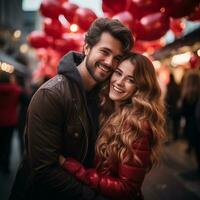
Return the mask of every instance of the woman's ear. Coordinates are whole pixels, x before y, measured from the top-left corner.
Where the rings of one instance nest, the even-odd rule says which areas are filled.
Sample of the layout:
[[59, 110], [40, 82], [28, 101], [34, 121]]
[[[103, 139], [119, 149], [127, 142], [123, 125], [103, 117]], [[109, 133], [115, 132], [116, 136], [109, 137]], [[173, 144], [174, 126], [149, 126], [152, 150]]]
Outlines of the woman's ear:
[[90, 50], [90, 48], [88, 44], [85, 44], [83, 48], [84, 54], [86, 56], [89, 54]]

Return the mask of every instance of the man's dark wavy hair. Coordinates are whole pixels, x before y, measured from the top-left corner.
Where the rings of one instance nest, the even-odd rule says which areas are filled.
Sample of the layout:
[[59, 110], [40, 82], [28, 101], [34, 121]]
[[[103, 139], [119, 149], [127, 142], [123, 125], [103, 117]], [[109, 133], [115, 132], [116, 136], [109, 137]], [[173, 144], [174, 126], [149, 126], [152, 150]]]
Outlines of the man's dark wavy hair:
[[118, 20], [116, 19], [102, 18], [98, 18], [93, 22], [85, 36], [85, 43], [89, 45], [90, 49], [91, 48], [96, 45], [99, 41], [101, 37], [102, 33], [108, 33], [121, 42], [123, 48], [123, 52], [125, 53], [131, 50], [134, 44], [134, 41], [133, 36], [130, 30]]

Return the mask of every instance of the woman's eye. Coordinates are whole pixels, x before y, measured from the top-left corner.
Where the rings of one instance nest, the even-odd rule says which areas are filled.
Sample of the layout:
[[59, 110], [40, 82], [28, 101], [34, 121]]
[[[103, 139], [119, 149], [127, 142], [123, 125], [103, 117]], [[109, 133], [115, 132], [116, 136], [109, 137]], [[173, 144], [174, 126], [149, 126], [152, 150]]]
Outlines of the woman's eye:
[[121, 72], [116, 70], [114, 73], [116, 74], [114, 75], [120, 76], [121, 74]]
[[134, 84], [135, 83], [133, 79], [127, 79], [128, 82]]

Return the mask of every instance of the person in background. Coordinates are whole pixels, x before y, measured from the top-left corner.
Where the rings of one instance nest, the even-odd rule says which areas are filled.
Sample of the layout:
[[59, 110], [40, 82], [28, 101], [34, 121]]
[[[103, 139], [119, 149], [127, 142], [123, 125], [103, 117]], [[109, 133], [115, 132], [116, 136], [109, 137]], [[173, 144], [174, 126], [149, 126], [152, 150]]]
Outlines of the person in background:
[[188, 142], [188, 147], [187, 151], [191, 152], [194, 149], [196, 159], [197, 159], [198, 168], [200, 169], [200, 144], [199, 146], [200, 140], [200, 135], [198, 129], [198, 124], [196, 116], [197, 108], [198, 103], [200, 95], [200, 75], [198, 71], [194, 70], [189, 70], [191, 71], [188, 71], [184, 78], [183, 83], [182, 92], [182, 96], [181, 115], [185, 118], [185, 122], [184, 133], [186, 138]]
[[109, 82], [101, 91], [101, 104], [100, 127], [99, 135], [95, 147], [95, 168], [87, 168], [78, 161], [72, 158], [66, 158], [61, 155], [59, 159], [62, 167], [73, 174], [77, 178], [95, 189], [99, 192], [112, 199], [135, 200], [139, 200], [143, 199], [141, 188], [145, 175], [158, 160], [159, 147], [165, 136], [164, 126], [165, 122], [163, 101], [161, 99], [161, 92], [152, 63], [143, 55], [135, 53], [129, 53], [124, 57], [119, 65], [114, 72]]
[[15, 129], [18, 122], [18, 109], [17, 111], [20, 102], [20, 98], [22, 91], [21, 87], [15, 82], [14, 74], [10, 74], [4, 71], [0, 70], [0, 170], [4, 173], [9, 173], [10, 171], [10, 162], [11, 146], [12, 138], [14, 130]]
[[71, 52], [64, 56], [59, 65], [58, 74], [54, 77], [42, 85], [33, 96], [28, 109], [27, 118], [25, 128], [25, 153], [24, 158], [19, 168], [10, 196], [10, 200], [19, 200], [23, 199], [30, 200], [41, 200], [39, 199], [58, 200], [65, 199], [70, 200], [99, 199], [104, 197], [88, 186], [79, 181], [72, 175], [61, 167], [58, 160], [60, 154], [75, 158], [87, 166], [92, 166], [92, 162], [94, 155], [94, 145], [97, 135], [98, 115], [99, 111], [98, 106], [98, 95], [99, 87], [110, 77], [114, 70], [118, 65], [123, 55], [131, 50], [134, 42], [131, 31], [119, 21], [106, 18], [99, 18], [93, 22], [85, 37], [85, 44], [83, 48], [83, 54], [75, 52]]
[[180, 116], [180, 110], [178, 104], [178, 103], [180, 99], [181, 91], [180, 87], [176, 82], [174, 78], [174, 76], [171, 72], [170, 76], [170, 80], [168, 84], [167, 83], [167, 88], [165, 98], [165, 100], [167, 108], [167, 115], [168, 121], [167, 119], [169, 130], [169, 132], [172, 133], [173, 139], [173, 140], [177, 140], [179, 137], [178, 133], [179, 134]]
[[[195, 112], [196, 122], [197, 123], [198, 137], [199, 139], [198, 140], [200, 144], [200, 96], [199, 96]], [[200, 173], [200, 146], [199, 144], [196, 150], [197, 160], [198, 166], [198, 170], [197, 168], [199, 175]]]
[[20, 96], [20, 102], [18, 110], [18, 117], [17, 130], [19, 142], [20, 150], [20, 155], [22, 156], [24, 152], [24, 130], [25, 126], [26, 116], [28, 105], [30, 101], [30, 93], [26, 84], [26, 80], [25, 77], [18, 75], [16, 75], [16, 81], [18, 85], [20, 85], [22, 92]]

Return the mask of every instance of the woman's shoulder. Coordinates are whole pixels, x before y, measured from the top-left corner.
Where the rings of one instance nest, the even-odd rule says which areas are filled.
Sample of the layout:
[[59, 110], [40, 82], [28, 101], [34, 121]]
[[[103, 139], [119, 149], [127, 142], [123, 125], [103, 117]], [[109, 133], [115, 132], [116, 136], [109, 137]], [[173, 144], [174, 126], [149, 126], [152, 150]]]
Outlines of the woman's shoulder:
[[149, 146], [152, 140], [153, 136], [152, 131], [150, 125], [148, 121], [144, 121], [142, 122], [141, 123], [141, 130], [139, 135], [133, 142], [133, 148], [137, 148], [140, 149], [140, 148], [145, 150], [149, 149]]

